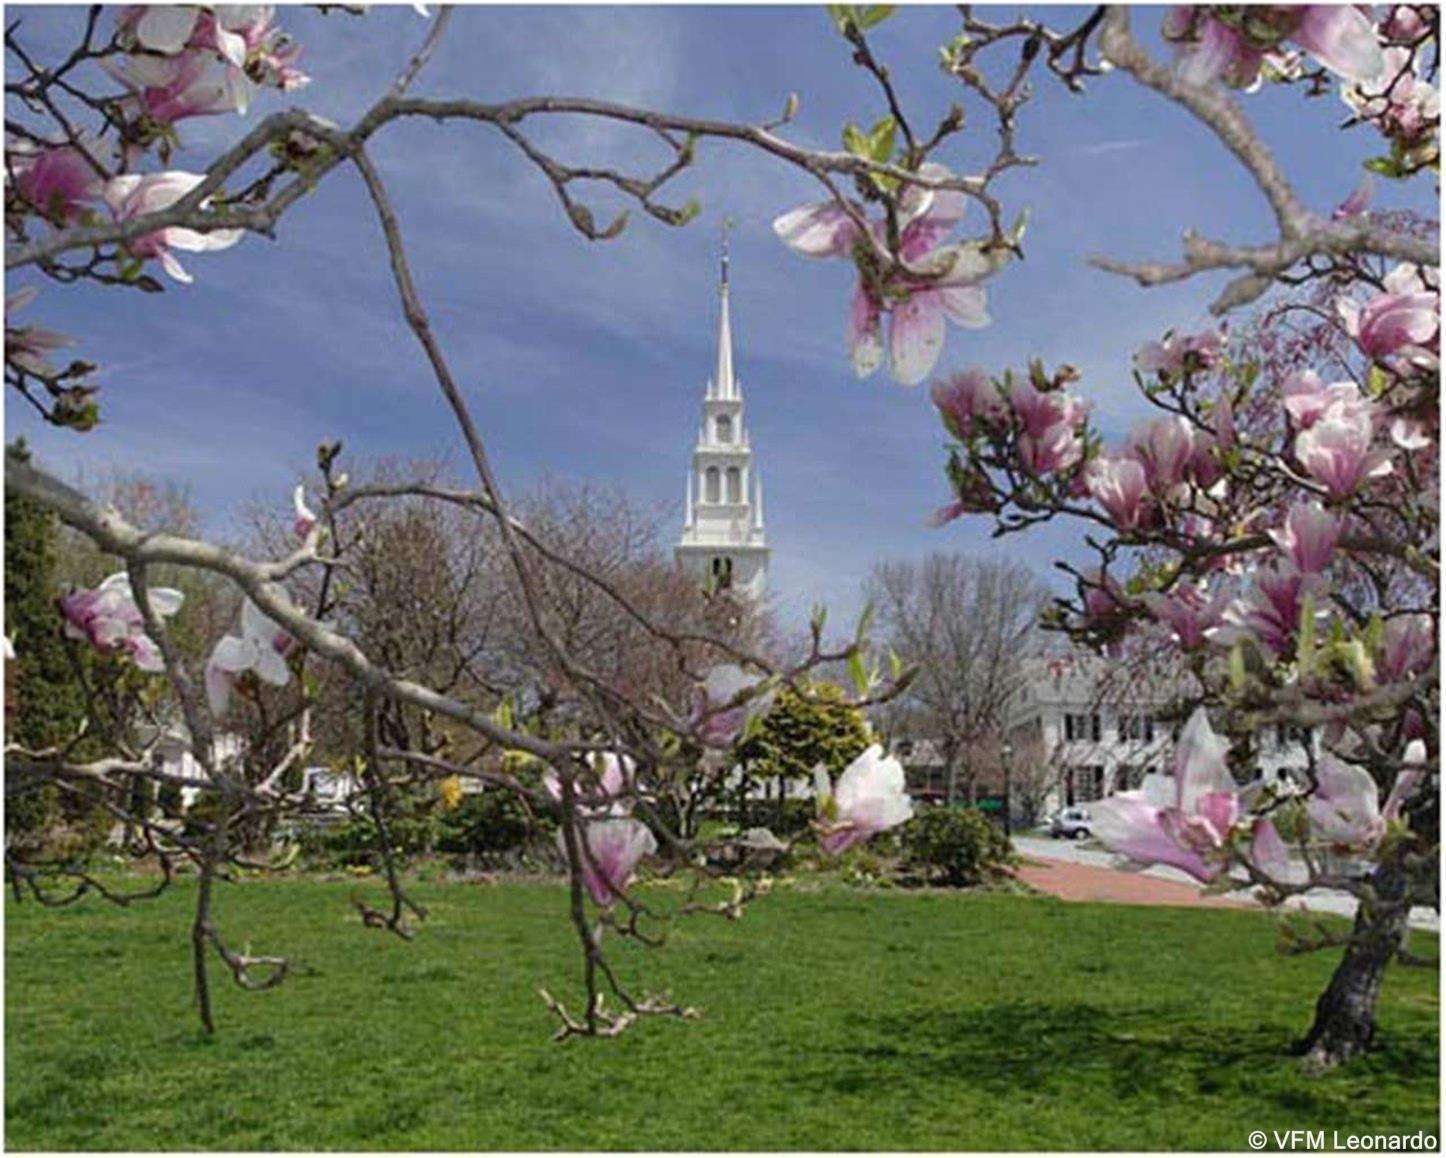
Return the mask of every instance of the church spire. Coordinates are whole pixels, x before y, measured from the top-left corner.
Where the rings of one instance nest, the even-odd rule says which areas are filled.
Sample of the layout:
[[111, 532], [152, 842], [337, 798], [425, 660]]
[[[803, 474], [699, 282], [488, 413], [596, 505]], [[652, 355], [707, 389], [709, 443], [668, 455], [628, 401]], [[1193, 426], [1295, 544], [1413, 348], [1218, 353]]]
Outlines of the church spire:
[[709, 380], [685, 490], [683, 529], [675, 552], [678, 563], [712, 593], [731, 590], [736, 597], [758, 598], [764, 592], [770, 552], [765, 537], [762, 507], [762, 489], [745, 420], [745, 407], [734, 369], [730, 308], [728, 231], [733, 222], [725, 220], [720, 249], [718, 346], [714, 377]]
[[725, 219], [722, 229], [720, 283], [720, 315], [717, 359], [714, 380], [714, 397], [720, 399], [732, 399], [737, 397], [737, 387], [734, 375], [733, 350], [729, 304], [729, 261], [728, 232], [732, 224], [731, 219]]

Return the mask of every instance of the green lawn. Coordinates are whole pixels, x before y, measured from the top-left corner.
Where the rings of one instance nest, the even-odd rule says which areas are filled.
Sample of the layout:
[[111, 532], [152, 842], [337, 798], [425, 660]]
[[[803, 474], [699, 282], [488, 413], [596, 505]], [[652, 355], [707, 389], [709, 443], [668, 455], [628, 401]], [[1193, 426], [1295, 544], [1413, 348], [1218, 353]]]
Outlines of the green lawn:
[[[256, 951], [293, 951], [309, 971], [260, 996], [219, 988], [220, 1039], [203, 1041], [188, 1003], [187, 888], [124, 912], [91, 900], [58, 912], [10, 902], [7, 913], [6, 1143], [17, 1149], [775, 1149], [1242, 1148], [1251, 1128], [1438, 1133], [1438, 988], [1434, 969], [1392, 970], [1382, 1003], [1383, 1050], [1326, 1079], [1307, 1079], [1286, 1055], [1333, 963], [1333, 956], [1277, 957], [1271, 922], [1257, 913], [1076, 905], [1024, 897], [850, 891], [782, 892], [758, 902], [738, 925], [703, 916], [679, 928], [665, 950], [621, 950], [624, 976], [666, 978], [677, 998], [706, 1008], [699, 1023], [647, 1022], [617, 1040], [552, 1043], [536, 984], [567, 994], [578, 970], [558, 886], [421, 885], [433, 918], [413, 944], [361, 928], [347, 902], [350, 883], [246, 882], [223, 890], [220, 915], [231, 933], [253, 935]], [[1435, 938], [1417, 938], [1416, 952], [1435, 953]]]

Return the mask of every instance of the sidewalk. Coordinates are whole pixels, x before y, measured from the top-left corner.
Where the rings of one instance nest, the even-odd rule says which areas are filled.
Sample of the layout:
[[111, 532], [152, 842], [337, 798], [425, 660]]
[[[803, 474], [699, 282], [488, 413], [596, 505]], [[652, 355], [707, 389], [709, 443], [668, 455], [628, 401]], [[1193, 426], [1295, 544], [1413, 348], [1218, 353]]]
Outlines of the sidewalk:
[[1120, 871], [1062, 860], [1034, 858], [1031, 854], [1013, 875], [1033, 888], [1068, 901], [1091, 901], [1143, 905], [1249, 907], [1255, 903], [1242, 896], [1203, 896], [1199, 887], [1162, 879], [1139, 872]]
[[[1067, 901], [1097, 901], [1111, 903], [1247, 908], [1258, 906], [1247, 890], [1216, 897], [1201, 896], [1199, 885], [1186, 874], [1166, 866], [1140, 870], [1120, 869], [1118, 858], [1104, 850], [1037, 836], [1016, 836], [1013, 844], [1025, 861], [1015, 875], [1026, 884]], [[1319, 888], [1288, 902], [1285, 908], [1335, 914], [1348, 918], [1353, 917], [1357, 901], [1349, 894]], [[1439, 933], [1439, 915], [1433, 910], [1419, 907], [1412, 911], [1410, 927]]]

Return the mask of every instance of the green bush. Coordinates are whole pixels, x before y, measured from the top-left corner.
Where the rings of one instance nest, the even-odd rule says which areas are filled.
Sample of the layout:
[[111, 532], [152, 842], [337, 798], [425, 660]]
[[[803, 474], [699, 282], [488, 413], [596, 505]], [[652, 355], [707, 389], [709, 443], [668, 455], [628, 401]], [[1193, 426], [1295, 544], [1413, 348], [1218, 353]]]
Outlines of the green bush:
[[184, 798], [181, 785], [170, 782], [163, 782], [159, 785], [156, 797], [157, 806], [163, 816], [169, 818], [180, 818], [184, 811]]
[[[378, 851], [380, 843], [376, 826], [369, 816], [355, 815], [335, 825], [309, 825], [299, 830], [297, 841], [302, 858], [311, 863], [336, 868], [368, 866], [379, 867]], [[387, 822], [393, 853], [404, 862], [433, 850], [437, 834], [435, 819], [426, 815], [389, 817]]]
[[514, 858], [526, 852], [551, 824], [545, 819], [534, 818], [516, 794], [500, 789], [489, 789], [463, 797], [455, 808], [441, 812], [437, 819], [436, 851], [454, 855], [463, 855], [486, 861]]
[[971, 808], [930, 807], [921, 811], [902, 829], [901, 838], [906, 864], [932, 882], [957, 887], [974, 886], [997, 879], [1016, 859], [1008, 837], [979, 811]]
[[741, 828], [766, 827], [781, 839], [786, 840], [806, 832], [815, 816], [816, 808], [815, 802], [811, 799], [787, 799], [781, 804], [777, 801], [749, 800], [743, 810]]

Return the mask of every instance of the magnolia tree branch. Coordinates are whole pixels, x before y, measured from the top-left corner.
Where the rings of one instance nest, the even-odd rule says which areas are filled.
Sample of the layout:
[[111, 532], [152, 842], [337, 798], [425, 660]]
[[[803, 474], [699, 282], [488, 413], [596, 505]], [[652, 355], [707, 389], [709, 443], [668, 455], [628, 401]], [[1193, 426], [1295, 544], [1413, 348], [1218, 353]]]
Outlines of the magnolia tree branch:
[[387, 696], [464, 723], [495, 744], [530, 753], [546, 761], [566, 760], [571, 753], [585, 751], [589, 745], [556, 743], [497, 725], [490, 716], [414, 682], [391, 677], [367, 657], [351, 640], [305, 614], [276, 583], [277, 577], [290, 573], [291, 563], [256, 563], [216, 545], [183, 537], [142, 531], [124, 520], [116, 510], [102, 508], [71, 487], [7, 451], [5, 486], [52, 509], [62, 521], [87, 535], [99, 548], [133, 563], [170, 563], [223, 575], [232, 581], [280, 626], [319, 655], [342, 666], [364, 686], [373, 686]]
[[1177, 70], [1155, 61], [1131, 33], [1129, 8], [1112, 4], [1104, 15], [1100, 36], [1102, 52], [1113, 65], [1186, 110], [1209, 129], [1249, 173], [1273, 210], [1280, 236], [1277, 241], [1257, 246], [1238, 246], [1206, 239], [1188, 231], [1185, 236], [1185, 260], [1176, 263], [1130, 262], [1101, 256], [1090, 259], [1097, 267], [1134, 278], [1140, 285], [1151, 286], [1184, 280], [1208, 270], [1248, 268], [1249, 272], [1230, 282], [1211, 305], [1212, 312], [1220, 315], [1257, 299], [1271, 287], [1276, 277], [1304, 260], [1323, 255], [1372, 254], [1430, 266], [1438, 261], [1438, 245], [1434, 240], [1400, 234], [1366, 220], [1331, 221], [1317, 216], [1304, 206], [1269, 148], [1261, 140], [1237, 101], [1220, 83], [1189, 84]]

